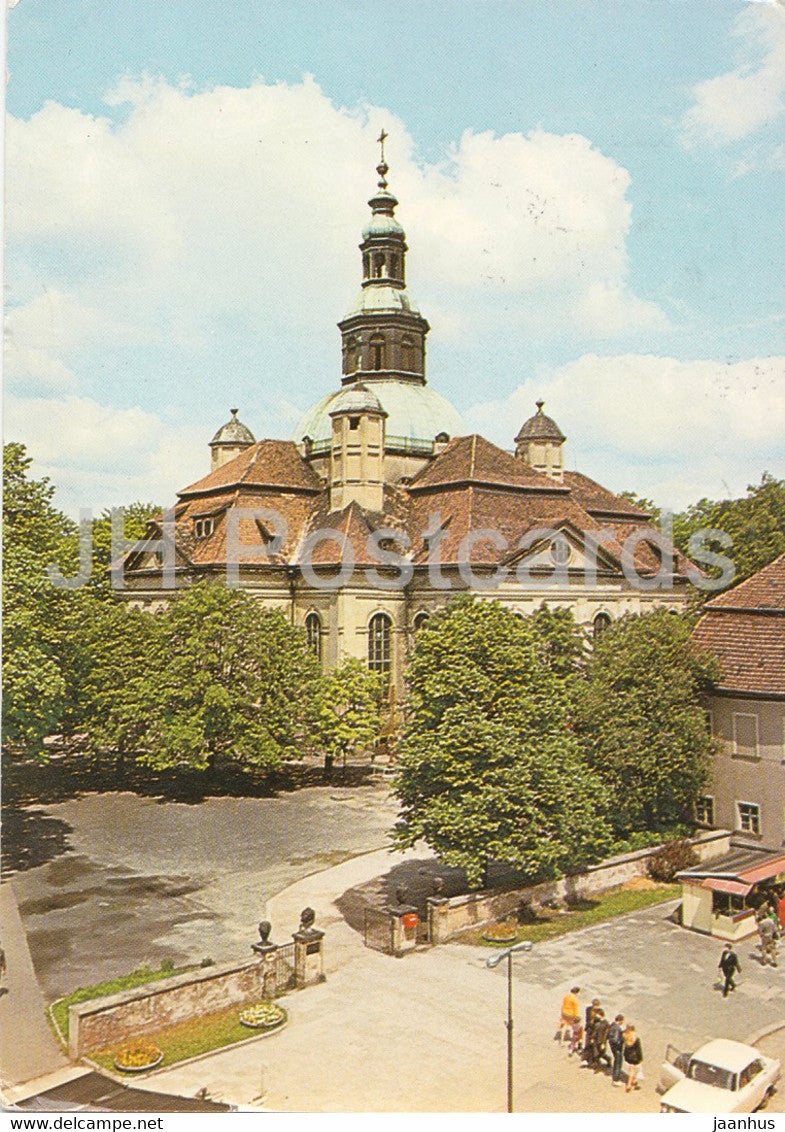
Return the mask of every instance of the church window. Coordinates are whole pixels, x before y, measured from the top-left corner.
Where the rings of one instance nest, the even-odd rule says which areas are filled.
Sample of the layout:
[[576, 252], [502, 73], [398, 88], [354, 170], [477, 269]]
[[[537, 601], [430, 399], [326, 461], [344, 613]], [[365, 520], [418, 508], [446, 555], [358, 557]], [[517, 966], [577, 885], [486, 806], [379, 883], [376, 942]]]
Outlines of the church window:
[[601, 612], [595, 616], [593, 623], [593, 636], [595, 640], [599, 639], [611, 624], [611, 618], [607, 613]]
[[413, 372], [415, 368], [414, 363], [414, 344], [411, 338], [405, 337], [401, 341], [402, 357], [402, 368], [408, 372]]
[[413, 628], [415, 633], [427, 626], [430, 616], [427, 612], [423, 611], [416, 614], [413, 621]]
[[564, 536], [558, 536], [550, 543], [550, 555], [551, 559], [555, 565], [560, 566], [567, 565], [570, 560], [571, 552], [569, 544]]
[[319, 615], [314, 612], [310, 612], [305, 619], [305, 625], [308, 647], [318, 660], [322, 660], [322, 624]]
[[374, 255], [372, 259], [373, 273], [373, 278], [382, 278], [384, 271], [384, 257], [382, 253], [378, 255]]
[[385, 340], [383, 336], [379, 335], [375, 335], [370, 339], [371, 357], [371, 368], [374, 370], [380, 370], [384, 368], [385, 360]]
[[358, 431], [360, 424], [360, 417], [349, 417], [349, 429], [352, 431]]
[[212, 518], [203, 518], [201, 519], [196, 519], [194, 523], [194, 532], [197, 539], [201, 539], [206, 538], [213, 534], [215, 527], [215, 520]]
[[385, 676], [389, 675], [391, 668], [391, 619], [387, 614], [377, 613], [371, 619], [369, 625], [368, 656], [368, 665], [370, 670]]
[[390, 274], [392, 278], [397, 278], [398, 274], [398, 258], [395, 254], [391, 254], [390, 259]]

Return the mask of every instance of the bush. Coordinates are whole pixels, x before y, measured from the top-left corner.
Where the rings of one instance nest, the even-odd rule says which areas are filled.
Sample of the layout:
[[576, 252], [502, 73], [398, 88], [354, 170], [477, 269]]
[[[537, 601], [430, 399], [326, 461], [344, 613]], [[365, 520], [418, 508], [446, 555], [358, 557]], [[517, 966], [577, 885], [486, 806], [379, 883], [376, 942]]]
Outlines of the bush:
[[698, 863], [699, 857], [691, 843], [685, 839], [678, 839], [666, 843], [650, 857], [647, 863], [647, 872], [651, 879], [662, 882], [671, 883], [679, 872], [689, 868]]

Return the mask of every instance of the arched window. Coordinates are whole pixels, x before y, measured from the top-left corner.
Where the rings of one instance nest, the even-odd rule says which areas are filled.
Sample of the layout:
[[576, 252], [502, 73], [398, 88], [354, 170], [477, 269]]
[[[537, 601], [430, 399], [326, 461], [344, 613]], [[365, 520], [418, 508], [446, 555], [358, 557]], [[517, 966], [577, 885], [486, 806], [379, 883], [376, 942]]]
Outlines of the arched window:
[[322, 657], [322, 624], [319, 616], [316, 612], [311, 612], [306, 616], [305, 623], [305, 628], [307, 637], [308, 647], [319, 661]]
[[385, 351], [385, 340], [383, 336], [379, 335], [375, 335], [370, 339], [371, 359], [371, 369], [376, 370], [380, 370], [384, 368], [385, 361], [384, 357]]
[[416, 614], [413, 621], [413, 629], [415, 633], [426, 626], [431, 616], [426, 611], [421, 611]]
[[596, 640], [606, 631], [611, 624], [611, 618], [607, 613], [601, 612], [595, 616], [593, 623], [593, 638]]
[[387, 614], [377, 613], [371, 619], [369, 625], [368, 654], [368, 667], [372, 671], [388, 676], [391, 669], [391, 619]]
[[415, 368], [414, 361], [414, 343], [410, 337], [404, 336], [401, 342], [402, 368], [408, 372], [413, 372]]

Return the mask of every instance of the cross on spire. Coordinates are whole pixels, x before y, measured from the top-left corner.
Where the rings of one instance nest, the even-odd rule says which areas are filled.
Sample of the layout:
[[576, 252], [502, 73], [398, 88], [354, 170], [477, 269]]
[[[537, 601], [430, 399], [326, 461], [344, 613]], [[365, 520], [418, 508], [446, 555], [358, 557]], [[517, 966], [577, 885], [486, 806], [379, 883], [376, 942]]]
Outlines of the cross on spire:
[[387, 189], [386, 175], [388, 171], [388, 165], [386, 164], [384, 150], [384, 143], [388, 135], [383, 127], [377, 140], [381, 147], [380, 162], [377, 166], [377, 171], [380, 177], [380, 181], [378, 183], [378, 187], [382, 189]]

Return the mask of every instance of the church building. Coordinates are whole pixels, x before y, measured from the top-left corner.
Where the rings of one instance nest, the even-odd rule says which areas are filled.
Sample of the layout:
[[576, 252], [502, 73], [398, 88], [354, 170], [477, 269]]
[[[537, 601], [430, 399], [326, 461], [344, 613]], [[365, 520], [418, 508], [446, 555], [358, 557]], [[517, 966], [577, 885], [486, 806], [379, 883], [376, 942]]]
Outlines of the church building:
[[663, 606], [679, 610], [686, 604], [689, 562], [662, 538], [647, 513], [565, 465], [565, 436], [539, 403], [504, 450], [478, 435], [466, 435], [458, 411], [426, 382], [426, 343], [429, 327], [406, 288], [406, 236], [398, 219], [382, 150], [377, 190], [369, 202], [371, 212], [361, 243], [362, 284], [357, 298], [339, 325], [342, 343], [341, 386], [308, 410], [291, 440], [256, 439], [235, 410], [210, 443], [210, 473], [179, 492], [169, 519], [152, 522], [146, 542], [135, 544], [123, 560], [123, 599], [152, 612], [165, 605], [171, 591], [210, 576], [238, 585], [303, 628], [326, 669], [351, 656], [390, 678], [394, 694], [402, 693], [405, 662], [415, 633], [435, 610], [466, 589], [528, 615], [545, 602], [571, 608], [577, 621], [596, 635], [615, 618]]

